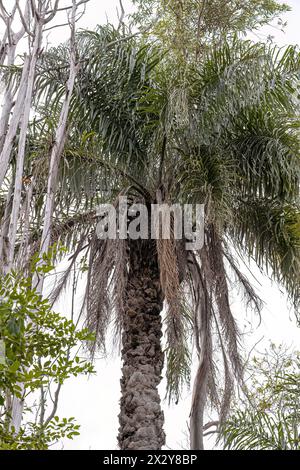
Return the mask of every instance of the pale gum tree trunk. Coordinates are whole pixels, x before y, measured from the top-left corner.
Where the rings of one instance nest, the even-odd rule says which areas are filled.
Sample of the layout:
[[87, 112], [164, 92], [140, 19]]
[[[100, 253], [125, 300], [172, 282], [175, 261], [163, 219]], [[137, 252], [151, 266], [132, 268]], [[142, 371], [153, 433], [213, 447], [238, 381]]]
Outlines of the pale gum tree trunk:
[[18, 146], [17, 160], [14, 193], [12, 211], [10, 219], [9, 232], [8, 239], [9, 237], [8, 263], [6, 271], [8, 271], [12, 268], [14, 259], [16, 238], [21, 201], [22, 189], [22, 180], [23, 176], [26, 142], [29, 121], [31, 106], [37, 60], [39, 55], [42, 42], [42, 35], [43, 23], [41, 19], [36, 25], [34, 41], [30, 58], [30, 62], [27, 86], [22, 117], [20, 125], [20, 132]]
[[193, 389], [193, 394], [191, 411], [190, 416], [190, 450], [204, 450], [203, 432], [204, 420], [204, 414], [206, 401], [207, 389], [207, 377], [208, 373], [207, 368], [201, 358], [200, 358]]
[[[29, 60], [29, 67], [28, 78], [22, 117], [20, 121], [20, 133], [18, 145], [17, 164], [16, 169], [14, 193], [12, 211], [10, 219], [9, 231], [8, 240], [9, 238], [8, 261], [8, 265], [4, 269], [8, 272], [12, 268], [14, 259], [16, 237], [21, 200], [22, 180], [24, 164], [26, 141], [32, 98], [35, 76], [36, 65], [42, 42], [43, 20], [43, 15], [36, 23], [34, 35], [33, 45]], [[11, 422], [9, 427], [14, 428], [16, 434], [20, 431], [24, 406], [24, 400], [14, 396], [12, 402]], [[20, 383], [21, 393], [23, 395], [25, 390], [23, 383]]]
[[14, 142], [20, 122], [21, 117], [23, 113], [24, 102], [26, 94], [30, 60], [27, 55], [24, 64], [21, 79], [16, 101], [10, 121], [6, 136], [4, 141], [2, 150], [0, 154], [0, 187], [2, 186], [9, 164], [11, 158], [11, 154], [13, 147]]
[[3, 268], [7, 263], [8, 251], [8, 237], [9, 223], [12, 206], [13, 186], [14, 188], [13, 181], [12, 181], [9, 187], [6, 199], [4, 214], [1, 220], [0, 227], [0, 273], [2, 274], [4, 273]]
[[[18, 44], [25, 34], [25, 29], [23, 25], [17, 34], [12, 31], [11, 27], [17, 8], [16, 2], [10, 16], [6, 17], [4, 11], [2, 11], [2, 18], [6, 24], [6, 29], [3, 40], [3, 47], [5, 44], [5, 53], [2, 54], [1, 61], [3, 64], [6, 60], [6, 66], [14, 66], [16, 49]], [[13, 85], [9, 82], [5, 89], [2, 102], [2, 110], [0, 120], [0, 153], [2, 150], [9, 122], [10, 114], [13, 107]], [[30, 11], [29, 10], [29, 1], [26, 2], [24, 17], [24, 21], [28, 21]]]
[[[6, 87], [3, 98], [2, 106], [2, 110], [0, 120], [0, 151], [2, 150], [9, 121], [9, 117], [13, 106], [13, 99], [12, 86], [10, 82]], [[14, 64], [16, 45], [12, 45], [9, 49], [7, 56], [7, 66], [10, 66]]]
[[[77, 72], [75, 42], [75, 28], [77, 4], [75, 0], [73, 0], [70, 20], [71, 38], [71, 51], [69, 79], [67, 83], [67, 87], [64, 101], [56, 133], [55, 145], [53, 147], [50, 159], [50, 164], [46, 202], [46, 206], [44, 220], [44, 225], [41, 243], [40, 255], [48, 251], [50, 242], [50, 235], [54, 205], [54, 199], [60, 158], [64, 147], [67, 121], [72, 93]], [[12, 425], [17, 433], [21, 425], [24, 405], [24, 401], [13, 396], [11, 427]], [[33, 287], [36, 287], [38, 292], [42, 294], [44, 277], [42, 275], [39, 279], [33, 279]], [[43, 22], [44, 15], [40, 18], [41, 24], [37, 25], [42, 27], [38, 32], [40, 32], [40, 38], [42, 41], [42, 32], [44, 21]], [[25, 149], [25, 140], [23, 140], [21, 149]], [[11, 255], [9, 260], [12, 260]], [[15, 225], [13, 225], [14, 229], [15, 231]]]
[[[66, 87], [66, 91], [57, 127], [53, 146], [50, 158], [50, 164], [46, 200], [43, 229], [40, 248], [40, 257], [49, 250], [51, 237], [52, 220], [53, 216], [56, 190], [60, 159], [65, 145], [67, 130], [67, 122], [75, 81], [79, 66], [76, 62], [76, 51], [75, 32], [76, 14], [77, 6], [75, 0], [73, 0], [72, 13], [71, 11], [70, 24], [71, 33], [70, 42], [71, 47], [70, 54], [70, 67], [69, 76]], [[37, 288], [38, 292], [42, 293], [44, 280], [43, 276], [33, 279], [33, 286]]]
[[23, 266], [28, 264], [29, 258], [29, 249], [30, 227], [30, 215], [31, 205], [33, 193], [33, 186], [34, 182], [32, 181], [30, 185], [26, 191], [24, 206], [24, 213], [22, 230], [21, 231], [22, 235], [20, 243], [20, 248], [18, 252], [18, 256], [16, 261], [16, 265], [22, 269]]
[[125, 304], [122, 340], [122, 358], [123, 362], [121, 384], [121, 408], [119, 418], [120, 423], [118, 441], [121, 450], [159, 450], [165, 444], [165, 434], [163, 430], [164, 416], [161, 408], [160, 397], [158, 391], [158, 386], [161, 380], [164, 358], [161, 346], [162, 327], [161, 314], [163, 307], [163, 296], [161, 288], [157, 256], [155, 243], [151, 240], [130, 241], [130, 255], [128, 281]]
[[[3, 104], [3, 109], [1, 115], [0, 126], [1, 130], [0, 137], [0, 189], [2, 185], [8, 169], [14, 142], [21, 120], [24, 109], [24, 103], [27, 93], [30, 68], [30, 57], [26, 56], [24, 63], [20, 83], [11, 118], [10, 114], [13, 104], [11, 92], [11, 84], [8, 85], [5, 92]], [[7, 38], [8, 42], [6, 54], [8, 55], [8, 64], [13, 63], [17, 44], [21, 40], [25, 33], [25, 28], [23, 24], [21, 30], [17, 33], [13, 33], [11, 29], [11, 24], [12, 18], [6, 19], [7, 25]], [[23, 20], [22, 23], [29, 23], [30, 11], [29, 1], [26, 2], [24, 17], [20, 10], [19, 10]], [[13, 11], [13, 15], [15, 14], [17, 2], [16, 3]]]

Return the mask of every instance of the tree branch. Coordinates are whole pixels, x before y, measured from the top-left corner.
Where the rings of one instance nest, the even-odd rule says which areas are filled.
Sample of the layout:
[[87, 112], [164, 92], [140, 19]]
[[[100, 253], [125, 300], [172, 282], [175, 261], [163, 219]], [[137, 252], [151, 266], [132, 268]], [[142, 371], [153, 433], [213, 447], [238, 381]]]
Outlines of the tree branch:
[[29, 36], [34, 37], [34, 34], [32, 33], [28, 27], [28, 24], [27, 24], [22, 12], [22, 11], [19, 5], [19, 0], [16, 0], [16, 6], [18, 10], [22, 25], [23, 25], [24, 30]]

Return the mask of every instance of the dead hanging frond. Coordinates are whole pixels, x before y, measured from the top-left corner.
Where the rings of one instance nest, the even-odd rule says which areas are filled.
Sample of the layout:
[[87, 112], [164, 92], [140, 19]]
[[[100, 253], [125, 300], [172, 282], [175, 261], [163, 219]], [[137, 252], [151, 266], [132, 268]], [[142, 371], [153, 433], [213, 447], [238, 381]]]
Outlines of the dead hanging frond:
[[[222, 243], [216, 230], [212, 224], [207, 224], [205, 236], [205, 244], [199, 253], [188, 252], [188, 279], [190, 290], [193, 294], [194, 328], [195, 343], [198, 354], [199, 362], [194, 384], [193, 397], [190, 420], [191, 442], [192, 449], [203, 449], [203, 416], [208, 397], [210, 402], [218, 411], [220, 421], [223, 422], [227, 416], [236, 382], [242, 383], [242, 364], [239, 352], [239, 331], [230, 306], [227, 274], [224, 265], [224, 255]], [[216, 378], [223, 377], [221, 387], [217, 385]]]
[[207, 267], [200, 266], [199, 261], [194, 253], [189, 253], [189, 272], [191, 280], [192, 290], [193, 294], [194, 328], [195, 343], [201, 368], [207, 373], [207, 383], [211, 385], [210, 395], [213, 402], [217, 400], [216, 389], [214, 379], [213, 342], [212, 319], [213, 307], [211, 287], [209, 281], [210, 277]]
[[87, 294], [86, 299], [86, 326], [95, 334], [96, 340], [91, 346], [92, 348], [91, 352], [93, 357], [97, 348], [105, 350], [105, 338], [107, 329], [111, 319], [112, 307], [110, 291], [110, 286], [114, 267], [116, 244], [116, 240], [99, 240], [95, 234], [91, 242], [88, 269], [87, 283], [86, 290]]
[[243, 370], [241, 358], [238, 350], [239, 334], [239, 330], [230, 306], [227, 275], [224, 265], [222, 243], [213, 225], [210, 225], [207, 231], [207, 235], [209, 239], [206, 250], [205, 250], [209, 260], [211, 272], [213, 273], [213, 292], [216, 308], [216, 321], [219, 322], [222, 336], [227, 345], [227, 353], [235, 376], [240, 382], [242, 379], [242, 370]]
[[[116, 239], [98, 239], [95, 233], [91, 241], [90, 245], [87, 281], [85, 298], [86, 322], [87, 327], [95, 334], [96, 340], [92, 347], [91, 354], [95, 354], [96, 349], [101, 349], [105, 351], [105, 339], [108, 326], [113, 322], [115, 329], [114, 342], [118, 343], [122, 330], [124, 314], [124, 304], [126, 296], [128, 265], [128, 241], [121, 239], [117, 236]], [[114, 204], [117, 210], [118, 197]], [[124, 191], [120, 196], [124, 195], [128, 191]]]
[[244, 298], [246, 308], [251, 308], [257, 313], [259, 317], [259, 321], [261, 322], [261, 313], [263, 306], [263, 302], [262, 300], [255, 291], [253, 287], [246, 276], [242, 273], [240, 269], [237, 261], [226, 246], [223, 249], [223, 253], [236, 279], [237, 283], [237, 288], [242, 290]]
[[[156, 248], [158, 260], [161, 286], [166, 303], [166, 313], [165, 317], [166, 331], [167, 386], [167, 391], [166, 395], [169, 401], [173, 400], [177, 403], [179, 401], [184, 385], [190, 384], [191, 354], [190, 351], [190, 342], [192, 326], [192, 316], [190, 307], [186, 293], [184, 291], [184, 280], [186, 276], [187, 264], [187, 259], [186, 252], [183, 241], [174, 239], [174, 214], [168, 214], [162, 211], [162, 218], [156, 221]], [[157, 202], [163, 204], [162, 192], [157, 190]], [[169, 227], [168, 237], [164, 235], [164, 227]]]
[[157, 241], [157, 249], [160, 274], [160, 280], [167, 306], [165, 319], [166, 327], [167, 346], [166, 350], [167, 366], [167, 396], [169, 401], [174, 400], [176, 404], [179, 401], [184, 385], [190, 384], [190, 377], [191, 357], [189, 340], [190, 338], [190, 332], [191, 316], [188, 305], [185, 301], [185, 297], [179, 271], [183, 272], [183, 267], [180, 267], [178, 261], [177, 245], [175, 239], [163, 239], [159, 238]]
[[115, 315], [115, 329], [114, 342], [117, 343], [121, 337], [121, 333], [123, 324], [124, 313], [125, 303], [125, 294], [127, 286], [128, 280], [128, 245], [127, 240], [123, 240], [119, 239], [121, 240], [117, 240], [115, 254], [115, 263], [112, 282], [113, 286], [112, 299], [112, 303]]
[[[206, 320], [210, 319], [209, 328], [205, 334], [209, 336], [211, 341], [210, 347], [210, 356], [206, 359], [210, 365], [207, 376], [207, 392], [213, 405], [218, 409], [220, 420], [224, 421], [228, 412], [236, 381], [242, 384], [243, 376], [243, 370], [241, 358], [239, 352], [239, 331], [230, 306], [228, 280], [224, 264], [224, 254], [221, 240], [214, 226], [210, 223], [206, 229], [206, 243], [199, 253], [199, 257], [194, 256], [193, 263], [198, 269], [193, 268], [193, 279], [194, 289], [202, 289], [202, 296], [207, 304], [203, 304], [203, 308], [206, 312]], [[195, 334], [199, 336], [198, 343], [200, 347], [200, 366], [204, 356], [203, 346], [203, 329], [197, 327], [197, 316], [195, 322]], [[221, 387], [217, 387], [215, 377], [223, 375], [223, 382]], [[215, 366], [219, 361], [221, 357], [220, 367]], [[194, 385], [202, 388], [202, 384]], [[218, 357], [217, 350], [220, 354]]]
[[228, 359], [226, 348], [223, 341], [222, 333], [220, 330], [215, 312], [213, 311], [218, 339], [219, 343], [219, 350], [220, 348], [223, 364], [223, 372], [222, 393], [220, 396], [218, 404], [219, 414], [219, 419], [220, 423], [224, 423], [228, 413], [233, 395], [234, 391], [234, 386], [235, 382], [233, 373], [232, 372], [232, 365]]
[[[181, 304], [182, 294], [180, 281], [177, 244], [174, 235], [174, 216], [163, 210], [155, 222], [155, 229], [157, 240], [156, 242], [161, 285], [167, 306], [166, 320], [168, 345], [175, 346], [180, 343], [183, 333], [183, 327], [181, 311]], [[167, 201], [167, 197], [163, 202], [162, 193], [159, 189], [157, 192], [157, 201], [160, 205]], [[165, 234], [164, 228], [169, 226], [169, 233]]]
[[203, 449], [203, 417], [208, 394], [210, 391], [211, 398], [214, 403], [217, 399], [215, 393], [214, 370], [212, 340], [212, 294], [211, 289], [208, 283], [207, 274], [200, 266], [196, 255], [190, 251], [188, 258], [189, 283], [193, 294], [194, 330], [195, 339], [199, 362], [194, 384], [190, 420], [190, 429], [191, 449]]
[[183, 330], [179, 341], [175, 345], [168, 343], [166, 350], [166, 357], [167, 365], [166, 372], [167, 386], [166, 397], [168, 400], [169, 404], [173, 401], [177, 404], [181, 397], [183, 391], [185, 387], [190, 387], [191, 375], [192, 354], [191, 349], [191, 343], [193, 327], [193, 314], [191, 306], [188, 300], [188, 295], [184, 294], [181, 299], [181, 310]]
[[77, 261], [79, 256], [82, 252], [87, 238], [85, 232], [82, 237], [79, 239], [77, 247], [74, 253], [69, 259], [70, 263], [64, 272], [63, 272], [51, 293], [49, 297], [52, 307], [57, 300], [58, 300], [62, 293], [66, 289], [68, 282], [73, 270], [76, 266]]
[[161, 286], [167, 303], [167, 310], [166, 319], [168, 340], [170, 344], [175, 345], [180, 342], [183, 330], [181, 310], [181, 297], [179, 275], [175, 241], [171, 239], [157, 239], [157, 249], [160, 273]]

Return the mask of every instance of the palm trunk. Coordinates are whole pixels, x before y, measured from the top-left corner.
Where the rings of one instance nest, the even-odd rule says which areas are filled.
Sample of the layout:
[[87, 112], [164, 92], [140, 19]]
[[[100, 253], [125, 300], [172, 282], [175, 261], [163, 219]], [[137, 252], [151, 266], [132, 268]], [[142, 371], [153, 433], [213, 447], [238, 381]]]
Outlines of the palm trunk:
[[124, 317], [122, 343], [122, 355], [123, 363], [121, 385], [122, 396], [121, 401], [121, 411], [119, 417], [120, 426], [118, 439], [120, 450], [159, 450], [165, 444], [165, 434], [163, 430], [164, 416], [161, 407], [159, 394], [157, 388], [161, 380], [164, 359], [161, 345], [162, 323], [160, 314], [163, 308], [163, 298], [160, 281], [158, 264], [155, 244], [150, 240], [138, 240], [130, 242], [130, 254], [128, 280]]

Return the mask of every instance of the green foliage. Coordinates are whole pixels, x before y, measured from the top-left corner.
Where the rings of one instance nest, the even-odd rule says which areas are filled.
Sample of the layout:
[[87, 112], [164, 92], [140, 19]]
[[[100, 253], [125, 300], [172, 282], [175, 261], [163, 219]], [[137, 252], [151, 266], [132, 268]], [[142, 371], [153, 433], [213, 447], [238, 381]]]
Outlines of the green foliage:
[[28, 423], [22, 427], [17, 435], [1, 426], [0, 429], [0, 450], [48, 450], [50, 446], [65, 438], [72, 439], [80, 434], [79, 430], [81, 425], [76, 424], [75, 418], [63, 418], [61, 421], [58, 416], [55, 416], [47, 425], [41, 425], [31, 422]]
[[221, 438], [224, 443], [225, 449], [248, 450], [300, 450], [300, 353], [296, 352], [288, 352], [282, 345], [278, 348], [271, 344], [271, 351], [260, 357], [255, 357], [247, 371], [249, 384], [248, 389], [234, 407], [229, 418], [221, 430]]
[[[142, 30], [146, 28], [146, 34], [154, 35], [171, 54], [175, 54], [175, 60], [186, 61], [201, 57], [203, 53], [212, 42], [219, 41], [221, 36], [239, 33], [244, 33], [248, 30], [258, 29], [290, 9], [289, 5], [273, 0], [208, 0], [184, 0], [180, 1], [174, 0], [132, 0], [138, 9], [133, 16], [133, 22], [138, 25]], [[282, 26], [280, 19], [278, 23]]]
[[[72, 438], [78, 434], [79, 426], [75, 423], [74, 418], [60, 420], [56, 415], [57, 401], [60, 388], [69, 377], [76, 377], [80, 374], [89, 374], [94, 372], [92, 365], [73, 351], [78, 350], [83, 342], [93, 341], [93, 337], [86, 329], [78, 330], [73, 322], [52, 311], [49, 301], [41, 297], [31, 286], [31, 276], [25, 277], [19, 273], [13, 271], [0, 279], [0, 337], [4, 350], [5, 356], [0, 363], [0, 407], [1, 411], [0, 426], [0, 449], [45, 449], [63, 437]], [[9, 424], [11, 411], [11, 402], [13, 396], [25, 401], [24, 422], [17, 436]], [[44, 256], [43, 265], [37, 257], [34, 262], [34, 274], [39, 275], [47, 273], [51, 270], [52, 257], [57, 248], [53, 248], [51, 253]], [[38, 390], [42, 395], [41, 402], [36, 403]], [[56, 397], [51, 405], [51, 395]]]

